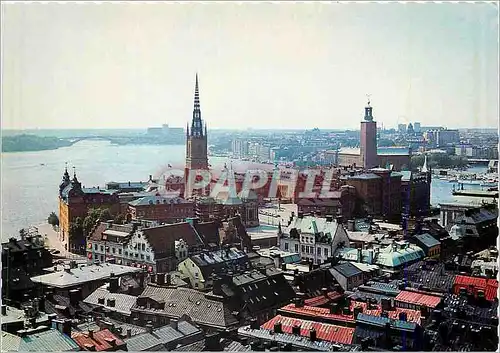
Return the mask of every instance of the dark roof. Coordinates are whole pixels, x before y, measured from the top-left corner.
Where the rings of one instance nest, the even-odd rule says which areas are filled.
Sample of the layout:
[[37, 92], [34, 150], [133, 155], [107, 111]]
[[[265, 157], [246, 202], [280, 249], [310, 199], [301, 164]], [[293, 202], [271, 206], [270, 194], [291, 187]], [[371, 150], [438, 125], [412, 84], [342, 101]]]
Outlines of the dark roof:
[[346, 278], [348, 278], [362, 274], [363, 272], [355, 266], [350, 263], [351, 262], [347, 262], [335, 266], [330, 269], [330, 271], [336, 271]]
[[[160, 312], [169, 317], [178, 319], [185, 315], [189, 316], [194, 323], [211, 327], [226, 328], [232, 327], [239, 322], [225, 303], [211, 299], [206, 298], [205, 294], [194, 289], [182, 288], [169, 288], [161, 287], [150, 284], [139, 297], [136, 304], [131, 311], [136, 311], [147, 312], [153, 315]], [[142, 305], [147, 299], [159, 302], [165, 302], [164, 309], [148, 309]]]
[[[121, 224], [109, 224], [106, 222], [100, 222], [94, 229], [88, 239], [94, 241], [102, 241], [106, 239], [109, 240], [110, 235], [104, 233], [107, 231], [112, 231], [109, 233], [118, 232], [130, 235], [134, 232], [134, 228], [132, 224], [119, 225]], [[127, 236], [122, 237], [120, 236], [112, 236], [113, 241], [117, 242], [129, 240]]]
[[212, 273], [219, 273], [231, 269], [235, 270], [240, 265], [242, 266], [249, 262], [248, 258], [245, 252], [235, 248], [228, 248], [214, 251], [197, 254], [190, 257], [190, 258], [199, 268], [205, 278], [209, 278]]
[[182, 239], [190, 246], [197, 246], [204, 245], [202, 241], [190, 223], [186, 222], [172, 224], [159, 226], [157, 227], [143, 228], [142, 231], [145, 237], [155, 253], [155, 257], [161, 254], [172, 255], [175, 248], [175, 241]]
[[65, 296], [54, 294], [52, 299], [45, 299], [45, 312], [48, 314], [56, 314], [58, 318], [72, 318], [78, 315], [84, 315], [91, 312], [93, 309], [93, 307], [81, 301], [78, 302], [78, 305], [74, 306], [70, 304], [69, 298]]
[[213, 243], [219, 245], [220, 243], [219, 233], [220, 221], [212, 221], [210, 222], [200, 222], [194, 223], [194, 227], [196, 230], [199, 236], [203, 239], [205, 244]]
[[422, 234], [414, 235], [414, 236], [417, 240], [417, 241], [421, 243], [428, 248], [432, 248], [433, 247], [441, 244], [442, 243], [438, 240], [437, 240], [429, 234], [428, 233], [424, 233]]
[[161, 196], [149, 195], [151, 196], [146, 196], [129, 202], [128, 204], [133, 207], [142, 206], [154, 205], [175, 204], [194, 204], [190, 201], [186, 200], [178, 196], [171, 195], [167, 196]]
[[234, 298], [239, 302], [239, 308], [246, 308], [250, 313], [254, 313], [265, 310], [271, 310], [272, 308], [279, 307], [287, 303], [294, 298], [295, 294], [294, 290], [285, 278], [282, 272], [275, 269], [267, 269], [262, 272], [254, 270], [233, 277], [232, 281], [233, 285]]
[[10, 252], [23, 252], [29, 249], [34, 250], [39, 250], [44, 249], [44, 245], [39, 245], [35, 242], [30, 242], [29, 240], [25, 240], [13, 238], [12, 237], [9, 241], [5, 242], [2, 243], [2, 250], [9, 249], [10, 249]]

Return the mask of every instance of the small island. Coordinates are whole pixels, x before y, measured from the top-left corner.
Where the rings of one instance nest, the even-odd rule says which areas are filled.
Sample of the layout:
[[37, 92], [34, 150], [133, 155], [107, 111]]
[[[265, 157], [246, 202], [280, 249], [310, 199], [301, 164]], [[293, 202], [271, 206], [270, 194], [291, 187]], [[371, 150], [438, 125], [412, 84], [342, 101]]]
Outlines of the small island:
[[63, 147], [71, 146], [73, 142], [55, 137], [44, 137], [33, 135], [25, 134], [20, 135], [8, 136], [2, 136], [2, 152], [21, 152], [34, 151], [51, 150]]

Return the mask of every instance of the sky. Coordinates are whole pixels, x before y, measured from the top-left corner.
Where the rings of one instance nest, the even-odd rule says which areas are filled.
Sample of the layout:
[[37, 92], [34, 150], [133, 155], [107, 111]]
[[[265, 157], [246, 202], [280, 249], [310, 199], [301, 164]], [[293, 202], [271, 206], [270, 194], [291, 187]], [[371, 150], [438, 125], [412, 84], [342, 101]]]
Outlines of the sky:
[[398, 124], [419, 121], [423, 126], [468, 127], [498, 127], [498, 7], [492, 3], [467, 4], [407, 3], [281, 3], [211, 3], [100, 3], [2, 3], [2, 129], [61, 128], [141, 128], [166, 124], [183, 128], [192, 116], [195, 73], [199, 75], [202, 116], [210, 128], [242, 129], [246, 128], [337, 129], [359, 128], [369, 94], [376, 122], [388, 129]]

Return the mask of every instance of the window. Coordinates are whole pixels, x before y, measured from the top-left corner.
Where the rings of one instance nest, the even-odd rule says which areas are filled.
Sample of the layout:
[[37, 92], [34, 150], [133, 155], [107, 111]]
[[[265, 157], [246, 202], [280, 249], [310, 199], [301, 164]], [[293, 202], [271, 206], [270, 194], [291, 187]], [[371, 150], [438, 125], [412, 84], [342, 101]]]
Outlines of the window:
[[142, 251], [146, 250], [145, 249], [145, 244], [143, 243], [141, 247], [142, 247]]
[[325, 248], [324, 251], [324, 257], [328, 257], [329, 256], [328, 252], [329, 254], [328, 249], [329, 248]]
[[122, 249], [118, 249], [119, 256], [120, 255], [122, 254]]
[[299, 250], [299, 245], [297, 244], [295, 244], [295, 252], [297, 252], [298, 254]]
[[143, 261], [144, 259], [144, 255], [142, 253], [140, 256]]
[[97, 252], [98, 248], [98, 245], [96, 244], [94, 244], [94, 248]]
[[321, 256], [321, 248], [317, 248], [317, 255], [320, 256]]
[[301, 247], [302, 252], [305, 252], [305, 247], [303, 244]]
[[104, 250], [104, 248], [102, 244], [100, 247], [100, 251], [103, 252]]
[[148, 260], [150, 260], [150, 256], [148, 254], [146, 257], [146, 260], [150, 261]]
[[112, 248], [112, 253], [115, 254], [116, 250], [115, 248]]
[[285, 251], [288, 251], [289, 247], [289, 245], [287, 241], [286, 243], [285, 241], [284, 246]]

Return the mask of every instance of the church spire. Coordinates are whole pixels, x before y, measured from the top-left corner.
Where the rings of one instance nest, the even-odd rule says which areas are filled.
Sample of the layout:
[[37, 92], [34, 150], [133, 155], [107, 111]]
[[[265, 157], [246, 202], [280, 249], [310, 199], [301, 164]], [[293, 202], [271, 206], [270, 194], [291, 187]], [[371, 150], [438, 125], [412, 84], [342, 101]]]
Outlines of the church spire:
[[202, 137], [203, 137], [203, 129], [202, 125], [201, 112], [199, 95], [199, 91], [198, 74], [196, 73], [195, 89], [194, 98], [194, 104], [192, 121], [191, 126], [191, 136]]
[[367, 105], [365, 108], [365, 113], [364, 120], [367, 121], [373, 121], [372, 110], [370, 96], [371, 95], [367, 94], [367, 98], [368, 100]]

